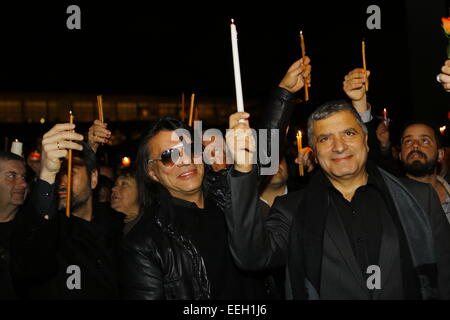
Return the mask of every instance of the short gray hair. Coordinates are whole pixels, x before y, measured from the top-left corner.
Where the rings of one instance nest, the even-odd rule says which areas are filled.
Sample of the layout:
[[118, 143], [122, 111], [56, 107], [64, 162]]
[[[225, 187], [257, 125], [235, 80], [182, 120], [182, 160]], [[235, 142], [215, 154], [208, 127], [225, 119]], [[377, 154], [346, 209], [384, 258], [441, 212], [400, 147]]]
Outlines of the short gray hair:
[[359, 114], [352, 105], [348, 102], [344, 100], [339, 100], [337, 101], [333, 101], [327, 102], [318, 107], [313, 113], [309, 116], [307, 126], [308, 142], [311, 148], [315, 149], [313, 142], [313, 126], [314, 122], [320, 120], [325, 119], [338, 112], [349, 111], [355, 118], [357, 122], [360, 125], [366, 137], [368, 134], [368, 130], [366, 126], [362, 120]]

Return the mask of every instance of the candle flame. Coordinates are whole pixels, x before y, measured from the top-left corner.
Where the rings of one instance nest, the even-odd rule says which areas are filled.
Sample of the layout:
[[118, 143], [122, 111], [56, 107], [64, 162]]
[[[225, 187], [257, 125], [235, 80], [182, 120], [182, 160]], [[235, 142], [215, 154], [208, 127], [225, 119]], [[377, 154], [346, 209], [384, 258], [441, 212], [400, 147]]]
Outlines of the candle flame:
[[439, 129], [441, 133], [441, 134], [445, 134], [444, 133], [446, 129], [446, 126], [441, 126], [443, 127], [439, 127], [441, 128]]
[[130, 158], [128, 157], [123, 157], [122, 160], [122, 164], [125, 166], [129, 166], [131, 162]]
[[15, 139], [15, 142], [19, 142], [19, 140], [17, 139]]
[[387, 111], [385, 107], [383, 110], [384, 110], [384, 113], [388, 112]]
[[300, 35], [302, 35], [302, 30], [300, 30]]
[[302, 137], [302, 133], [299, 129], [297, 136]]
[[234, 24], [234, 20], [235, 19], [231, 18], [231, 23]]

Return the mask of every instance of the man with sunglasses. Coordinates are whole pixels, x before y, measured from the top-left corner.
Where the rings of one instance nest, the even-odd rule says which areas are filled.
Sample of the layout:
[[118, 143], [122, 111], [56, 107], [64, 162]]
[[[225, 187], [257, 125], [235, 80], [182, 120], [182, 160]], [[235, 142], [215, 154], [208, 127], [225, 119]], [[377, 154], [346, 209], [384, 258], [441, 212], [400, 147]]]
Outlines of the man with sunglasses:
[[[229, 250], [228, 230], [234, 226], [227, 226], [224, 215], [225, 209], [230, 199], [226, 198], [228, 169], [215, 172], [201, 161], [202, 156], [190, 147], [192, 134], [184, 136], [181, 132], [192, 132], [186, 124], [176, 119], [166, 117], [157, 121], [142, 140], [138, 150], [137, 161], [137, 176], [142, 218], [126, 236], [122, 255], [121, 292], [125, 299], [266, 299], [274, 297], [273, 293], [268, 291], [266, 279], [258, 274], [243, 271], [237, 267]], [[292, 105], [291, 101], [280, 98], [271, 102], [272, 116], [266, 128], [275, 128], [290, 117], [281, 119], [282, 110]], [[288, 72], [294, 72], [308, 78], [310, 70], [309, 59], [297, 61]], [[303, 81], [299, 81], [297, 91], [303, 87]]]
[[224, 200], [221, 191], [211, 179], [210, 168], [206, 168], [201, 160], [202, 154], [196, 154], [191, 150], [192, 146], [188, 136], [178, 136], [175, 130], [180, 129], [190, 130], [183, 122], [173, 118], [161, 118], [150, 130], [140, 145], [137, 158], [138, 172], [137, 177], [141, 208], [143, 216], [126, 237], [122, 262], [121, 292], [124, 298], [130, 299], [264, 299], [271, 296], [266, 293], [264, 280], [248, 273], [244, 273], [236, 267], [228, 250], [227, 229], [223, 213]]

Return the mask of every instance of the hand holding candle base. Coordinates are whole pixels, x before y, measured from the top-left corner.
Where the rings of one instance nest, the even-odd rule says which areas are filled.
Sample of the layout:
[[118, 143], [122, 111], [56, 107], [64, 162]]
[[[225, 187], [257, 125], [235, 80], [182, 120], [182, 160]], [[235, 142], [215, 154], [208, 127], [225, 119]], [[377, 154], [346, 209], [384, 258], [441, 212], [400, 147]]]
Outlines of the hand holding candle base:
[[256, 152], [256, 140], [253, 134], [255, 132], [250, 127], [248, 122], [249, 114], [244, 112], [244, 113], [236, 112], [229, 117], [229, 130], [227, 130], [226, 139], [226, 145], [234, 161], [234, 169], [243, 173], [248, 173], [253, 169], [254, 159]]
[[88, 145], [92, 148], [94, 152], [96, 152], [100, 144], [107, 143], [108, 143], [108, 141], [111, 137], [111, 131], [107, 129], [107, 124], [99, 120], [95, 120], [93, 124], [89, 129], [88, 134]]
[[292, 64], [278, 86], [285, 89], [292, 93], [295, 93], [302, 89], [305, 85], [305, 78], [308, 84], [310, 84], [311, 69], [310, 60], [307, 56], [303, 59], [303, 58], [297, 61]]
[[51, 184], [55, 182], [58, 173], [61, 167], [61, 159], [68, 157], [68, 149], [78, 150], [82, 150], [82, 146], [71, 140], [83, 140], [83, 135], [74, 132], [75, 124], [65, 123], [63, 124], [57, 124], [44, 135], [42, 141], [41, 167], [41, 171], [39, 175], [40, 179], [46, 181]]

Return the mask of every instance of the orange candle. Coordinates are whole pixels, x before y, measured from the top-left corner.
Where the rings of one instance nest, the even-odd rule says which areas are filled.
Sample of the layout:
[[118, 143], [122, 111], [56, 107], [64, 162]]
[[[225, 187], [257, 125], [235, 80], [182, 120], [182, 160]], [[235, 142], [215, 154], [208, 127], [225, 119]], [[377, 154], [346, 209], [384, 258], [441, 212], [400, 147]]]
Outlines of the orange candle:
[[[72, 149], [68, 149], [68, 159], [67, 178], [67, 189], [66, 208], [66, 216], [69, 217], [70, 215], [71, 192], [72, 164]], [[73, 125], [73, 118], [72, 110], [70, 110], [69, 123]]]
[[191, 94], [190, 107], [189, 120], [188, 124], [191, 128], [192, 127], [193, 115], [194, 110], [194, 106], [195, 94], [193, 93]]
[[[298, 152], [299, 156], [302, 150], [302, 134], [300, 130], [299, 129], [297, 136], [297, 140]], [[299, 166], [299, 174], [300, 176], [304, 176], [304, 171], [303, 164], [300, 163]]]
[[[363, 66], [365, 73], [367, 70], [366, 62], [365, 49], [365, 42], [366, 41], [362, 40], [362, 52]], [[369, 85], [367, 76], [366, 75], [365, 88], [366, 93], [369, 89]]]
[[104, 122], [103, 111], [103, 106], [102, 95], [98, 95], [97, 97], [98, 107], [99, 120], [102, 122]]
[[[301, 48], [302, 54], [302, 58], [304, 59], [306, 55], [306, 51], [305, 47], [304, 38], [301, 30], [300, 32]], [[306, 81], [306, 79], [303, 80], [305, 80], [304, 89], [305, 101], [308, 101], [309, 99], [309, 90]]]

